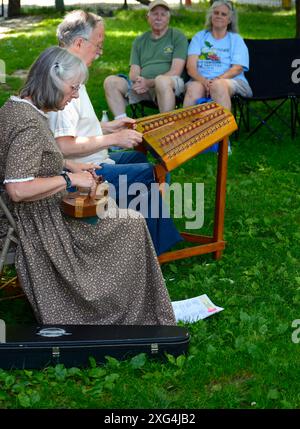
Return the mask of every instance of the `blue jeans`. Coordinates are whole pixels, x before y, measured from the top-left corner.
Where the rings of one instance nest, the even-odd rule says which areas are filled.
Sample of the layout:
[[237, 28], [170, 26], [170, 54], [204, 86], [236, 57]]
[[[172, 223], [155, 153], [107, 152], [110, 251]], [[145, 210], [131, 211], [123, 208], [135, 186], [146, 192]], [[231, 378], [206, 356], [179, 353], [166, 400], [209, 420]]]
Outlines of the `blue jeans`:
[[[153, 166], [148, 162], [146, 157], [143, 153], [136, 151], [125, 152], [119, 151], [120, 152], [111, 153], [110, 158], [115, 161], [115, 164], [111, 164], [101, 163], [101, 169], [97, 171], [97, 174], [102, 175], [104, 180], [106, 180], [115, 187], [116, 193], [116, 201], [120, 208], [127, 208], [127, 203], [124, 207], [124, 199], [120, 201], [119, 194], [119, 185], [123, 186], [123, 181], [127, 180], [127, 187], [134, 183], [144, 183], [150, 190], [151, 183], [155, 183], [154, 177]], [[119, 175], [126, 176], [126, 179], [122, 177], [122, 181], [119, 181]], [[130, 200], [134, 197], [126, 196]]]
[[[110, 153], [110, 158], [114, 160], [117, 164], [111, 164], [101, 163], [102, 168], [96, 171], [98, 175], [102, 175], [104, 180], [106, 180], [115, 187], [116, 193], [116, 201], [120, 208], [127, 208], [129, 204], [137, 195], [128, 195], [128, 189], [132, 183], [142, 183], [147, 186], [148, 191], [146, 194], [142, 194], [141, 198], [147, 205], [149, 213], [152, 199], [151, 191], [151, 184], [155, 183], [153, 167], [147, 160], [146, 156], [142, 153], [137, 151], [121, 152]], [[170, 217], [162, 217], [164, 204], [159, 193], [157, 213], [155, 217], [146, 216], [146, 221], [157, 255], [159, 255], [168, 250], [174, 245], [182, 239], [173, 222]], [[127, 188], [126, 195], [120, 195], [120, 184], [122, 188], [126, 184]], [[119, 184], [119, 175], [126, 175], [126, 181], [123, 177]]]

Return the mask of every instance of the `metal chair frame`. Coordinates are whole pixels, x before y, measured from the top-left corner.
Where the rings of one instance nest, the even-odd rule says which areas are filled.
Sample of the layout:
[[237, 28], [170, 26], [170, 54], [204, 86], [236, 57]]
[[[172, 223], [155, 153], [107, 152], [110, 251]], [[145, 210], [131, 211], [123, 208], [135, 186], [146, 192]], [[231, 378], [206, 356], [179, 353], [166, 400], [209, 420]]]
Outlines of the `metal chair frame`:
[[[4, 242], [2, 248], [0, 251], [0, 273], [2, 273], [3, 267], [6, 265], [13, 265], [15, 260], [15, 249], [12, 248], [11, 244], [18, 244], [18, 239], [16, 225], [15, 221], [8, 208], [1, 194], [5, 191], [0, 187], [0, 208], [8, 221], [8, 228], [5, 236], [4, 237]], [[12, 277], [8, 281], [0, 286], [0, 290], [5, 290], [6, 292], [5, 296], [1, 297], [0, 301], [11, 300], [17, 298], [24, 297], [24, 294], [20, 287], [18, 283], [17, 277]]]
[[[13, 243], [18, 244], [18, 240], [16, 230], [16, 225], [15, 221], [12, 216], [3, 199], [0, 193], [0, 207], [9, 223], [8, 230], [5, 237], [3, 246], [0, 253], [0, 273], [5, 265], [10, 265], [14, 264], [15, 252], [11, 250], [11, 244]], [[0, 191], [3, 192], [3, 190]]]

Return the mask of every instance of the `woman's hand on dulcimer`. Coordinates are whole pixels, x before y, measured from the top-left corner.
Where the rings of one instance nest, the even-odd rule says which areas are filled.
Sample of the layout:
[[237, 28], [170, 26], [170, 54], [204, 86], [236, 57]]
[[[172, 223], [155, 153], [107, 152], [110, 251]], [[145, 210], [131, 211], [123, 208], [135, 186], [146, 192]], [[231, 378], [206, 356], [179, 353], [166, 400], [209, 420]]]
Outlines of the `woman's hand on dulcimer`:
[[73, 173], [69, 173], [69, 176], [73, 186], [85, 188], [94, 189], [96, 188], [96, 181], [94, 175], [89, 171], [81, 171], [83, 172]]

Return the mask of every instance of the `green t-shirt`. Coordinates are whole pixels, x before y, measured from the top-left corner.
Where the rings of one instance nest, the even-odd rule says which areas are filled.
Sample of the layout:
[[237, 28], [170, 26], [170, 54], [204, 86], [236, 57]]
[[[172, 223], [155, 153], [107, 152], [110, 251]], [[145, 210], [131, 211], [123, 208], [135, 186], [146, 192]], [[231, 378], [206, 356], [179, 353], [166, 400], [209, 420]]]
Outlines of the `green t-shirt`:
[[166, 73], [170, 70], [172, 61], [176, 58], [186, 60], [188, 43], [186, 36], [177, 29], [169, 28], [163, 37], [157, 39], [153, 39], [150, 31], [139, 36], [134, 40], [131, 52], [130, 65], [137, 65], [141, 67], [141, 76], [148, 79], [153, 79], [158, 75]]

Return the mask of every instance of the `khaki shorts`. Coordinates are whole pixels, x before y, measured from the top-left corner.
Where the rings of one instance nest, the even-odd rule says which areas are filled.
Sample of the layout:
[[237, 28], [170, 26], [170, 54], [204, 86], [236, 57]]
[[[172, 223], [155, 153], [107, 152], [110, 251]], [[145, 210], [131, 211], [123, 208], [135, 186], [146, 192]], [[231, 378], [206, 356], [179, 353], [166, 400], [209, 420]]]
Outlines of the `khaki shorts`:
[[[231, 88], [232, 96], [236, 94], [240, 95], [243, 97], [252, 97], [253, 95], [250, 85], [248, 83], [241, 79], [226, 79], [229, 84]], [[193, 82], [193, 79], [190, 79], [186, 84], [188, 87], [189, 83]]]
[[[126, 95], [126, 97], [128, 100], [129, 104], [134, 104], [144, 100], [156, 101], [156, 96], [154, 88], [150, 88], [150, 90], [145, 93], [141, 94], [137, 94], [135, 91], [130, 88], [131, 86], [131, 81], [128, 80], [130, 79], [126, 79], [128, 83], [128, 91]], [[182, 78], [178, 76], [170, 76], [174, 84], [175, 96], [179, 96], [180, 95], [184, 92], [184, 82]]]
[[232, 91], [232, 95], [233, 95], [237, 94], [242, 96], [243, 97], [252, 97], [253, 95], [252, 91], [248, 83], [243, 80], [239, 79], [227, 79], [230, 83], [230, 84]]

